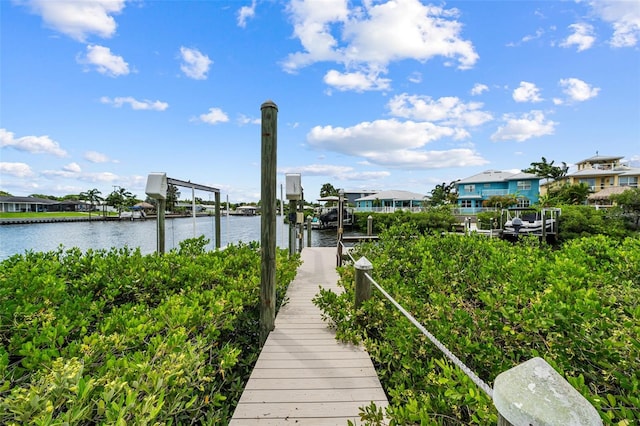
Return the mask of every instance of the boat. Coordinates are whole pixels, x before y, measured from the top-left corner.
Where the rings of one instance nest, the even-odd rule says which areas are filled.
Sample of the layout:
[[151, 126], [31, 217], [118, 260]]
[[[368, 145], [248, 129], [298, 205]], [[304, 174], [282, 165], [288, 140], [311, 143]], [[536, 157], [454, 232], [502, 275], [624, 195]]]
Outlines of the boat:
[[[329, 229], [338, 227], [338, 208], [334, 207], [335, 208], [323, 209], [319, 215], [313, 218], [311, 223], [312, 229]], [[343, 227], [348, 226], [353, 224], [353, 213], [345, 208], [343, 211]]]
[[506, 220], [504, 223], [502, 234], [506, 236], [518, 237], [520, 235], [529, 235], [542, 236], [555, 234], [557, 230], [557, 222], [560, 209], [543, 209], [539, 211], [529, 208], [504, 209], [501, 213], [506, 214]]

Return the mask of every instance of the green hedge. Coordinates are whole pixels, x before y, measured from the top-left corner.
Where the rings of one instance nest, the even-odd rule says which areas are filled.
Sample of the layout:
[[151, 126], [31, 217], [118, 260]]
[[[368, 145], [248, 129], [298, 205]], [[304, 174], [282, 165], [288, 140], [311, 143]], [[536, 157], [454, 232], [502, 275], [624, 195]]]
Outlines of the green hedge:
[[371, 216], [373, 220], [373, 233], [377, 234], [395, 225], [406, 224], [414, 228], [421, 233], [437, 233], [449, 231], [458, 223], [450, 208], [444, 207], [427, 208], [421, 212], [409, 212], [398, 210], [392, 213], [381, 213], [359, 212], [355, 214], [355, 227], [363, 232], [367, 230], [368, 217]]
[[[415, 237], [415, 230], [403, 226], [384, 233], [380, 242], [362, 244], [353, 251], [354, 257], [366, 256], [374, 266], [372, 275], [391, 295], [481, 378], [491, 384], [497, 375], [535, 356], [544, 358], [593, 404], [606, 424], [631, 425], [640, 420], [640, 238], [619, 240], [598, 236], [572, 240], [556, 250], [534, 239], [525, 239], [516, 244], [480, 236]], [[347, 291], [340, 296], [324, 291], [314, 300], [336, 324], [339, 337], [365, 343], [392, 404], [389, 413], [395, 424], [496, 424], [497, 414], [489, 398], [455, 367], [374, 288], [374, 298], [365, 303], [357, 315], [353, 315], [353, 267], [341, 267], [342, 283]], [[364, 418], [376, 419], [370, 406], [363, 413]]]
[[[256, 244], [229, 246], [225, 251], [203, 252], [207, 241], [201, 238], [181, 243], [181, 247], [164, 255], [141, 255], [139, 250], [117, 249], [82, 252], [78, 249], [60, 250], [45, 253], [29, 252], [11, 257], [0, 264], [0, 423], [10, 425], [33, 424], [223, 424], [229, 420], [258, 355], [260, 256]], [[299, 264], [299, 256], [289, 258], [286, 250], [278, 250], [277, 293], [280, 302]]]

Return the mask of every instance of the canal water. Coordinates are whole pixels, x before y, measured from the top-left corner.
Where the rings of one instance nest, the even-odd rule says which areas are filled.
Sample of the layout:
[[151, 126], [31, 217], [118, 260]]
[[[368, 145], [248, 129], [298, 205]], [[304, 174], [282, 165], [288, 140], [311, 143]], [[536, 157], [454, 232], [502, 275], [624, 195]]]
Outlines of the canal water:
[[[144, 255], [156, 251], [156, 220], [115, 221], [41, 223], [0, 226], [0, 261], [16, 254], [21, 254], [27, 251], [46, 251], [57, 250], [61, 244], [65, 249], [77, 247], [84, 251], [88, 249], [104, 249], [128, 247], [139, 248]], [[193, 217], [165, 219], [165, 251], [180, 247], [179, 243], [186, 239], [204, 235], [210, 242], [206, 249], [215, 250], [215, 223], [214, 216], [195, 218], [195, 233]], [[224, 247], [229, 244], [246, 243], [260, 240], [261, 216], [222, 216], [220, 227], [220, 246]], [[336, 247], [336, 229], [332, 230], [312, 230], [312, 247]], [[284, 248], [289, 248], [289, 224], [283, 224], [282, 219], [277, 217], [277, 246]], [[307, 245], [306, 230], [302, 244]]]

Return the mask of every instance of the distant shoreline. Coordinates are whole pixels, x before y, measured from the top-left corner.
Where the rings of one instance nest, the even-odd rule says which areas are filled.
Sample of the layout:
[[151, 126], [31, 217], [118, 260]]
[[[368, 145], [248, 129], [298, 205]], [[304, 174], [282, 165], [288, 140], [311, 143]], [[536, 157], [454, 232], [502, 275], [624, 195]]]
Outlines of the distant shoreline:
[[[97, 214], [99, 215], [87, 216], [55, 216], [33, 217], [0, 218], [0, 225], [40, 224], [44, 223], [87, 222], [102, 221], [132, 221], [132, 218], [121, 218], [118, 216], [104, 216]], [[165, 219], [188, 218], [192, 218], [192, 215], [176, 214], [166, 214]], [[157, 216], [148, 214], [144, 219], [134, 219], [133, 221], [137, 222], [147, 220], [155, 220]], [[207, 217], [212, 215], [206, 214], [197, 214], [196, 217]]]

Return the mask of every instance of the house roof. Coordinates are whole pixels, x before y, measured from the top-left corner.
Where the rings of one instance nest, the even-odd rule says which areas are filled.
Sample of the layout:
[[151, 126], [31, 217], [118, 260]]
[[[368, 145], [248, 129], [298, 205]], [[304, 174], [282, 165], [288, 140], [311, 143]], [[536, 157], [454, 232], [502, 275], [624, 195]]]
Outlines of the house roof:
[[356, 199], [356, 201], [372, 201], [377, 199], [380, 200], [416, 200], [421, 201], [428, 196], [423, 194], [415, 193], [409, 191], [397, 190], [389, 190], [385, 191], [381, 191], [374, 194], [363, 197]]
[[15, 203], [38, 204], [45, 204], [49, 205], [58, 204], [61, 202], [55, 200], [39, 198], [37, 197], [13, 196], [0, 196], [0, 202], [5, 203]]
[[590, 168], [577, 171], [573, 173], [566, 175], [568, 177], [598, 176], [609, 176], [614, 175], [627, 176], [631, 176], [640, 175], [640, 168], [633, 168], [622, 166], [607, 170]]
[[625, 186], [616, 186], [614, 187], [608, 187], [603, 189], [596, 193], [590, 194], [588, 197], [589, 200], [600, 200], [609, 199], [610, 195], [619, 194], [623, 192], [628, 189], [631, 189], [631, 187]]
[[507, 178], [506, 180], [540, 180], [540, 179], [537, 175], [530, 173], [521, 172], [519, 173], [513, 174], [512, 176]]
[[521, 179], [519, 180], [529, 179], [533, 180], [540, 179], [536, 175], [522, 172], [516, 173], [494, 170], [488, 170], [481, 173], [460, 180], [456, 182], [456, 185], [465, 184], [480, 183], [503, 182], [509, 180], [514, 180]]
[[621, 156], [605, 156], [598, 155], [594, 156], [578, 162], [575, 164], [580, 164], [589, 162], [590, 163], [608, 162], [623, 159], [621, 158], [625, 158]]

